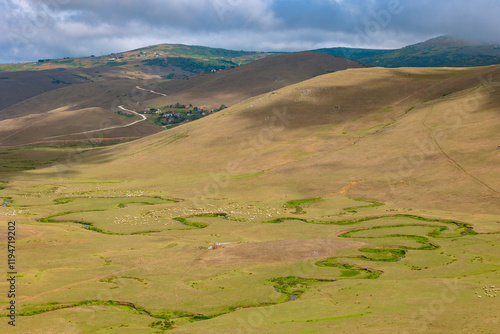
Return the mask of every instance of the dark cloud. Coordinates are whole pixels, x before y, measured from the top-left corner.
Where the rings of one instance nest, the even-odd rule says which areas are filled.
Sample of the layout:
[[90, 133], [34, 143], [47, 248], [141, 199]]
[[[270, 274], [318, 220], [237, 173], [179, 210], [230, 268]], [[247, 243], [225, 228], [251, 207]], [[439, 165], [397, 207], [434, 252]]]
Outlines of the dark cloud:
[[496, 0], [456, 1], [417, 0], [201, 0], [43, 0], [0, 0], [0, 62], [22, 61], [69, 56], [82, 56], [122, 51], [158, 43], [173, 43], [194, 44], [245, 50], [301, 50], [322, 47], [343, 46], [381, 48], [396, 48], [443, 34], [449, 34], [487, 41], [499, 41], [500, 2]]

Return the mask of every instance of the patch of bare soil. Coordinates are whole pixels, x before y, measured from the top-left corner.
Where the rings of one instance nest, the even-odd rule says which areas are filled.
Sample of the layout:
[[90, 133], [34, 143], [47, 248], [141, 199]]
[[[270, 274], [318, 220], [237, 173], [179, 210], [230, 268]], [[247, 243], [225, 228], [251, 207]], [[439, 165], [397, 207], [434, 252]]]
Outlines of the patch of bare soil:
[[299, 260], [318, 258], [334, 255], [338, 250], [363, 246], [364, 243], [340, 239], [336, 240], [307, 239], [305, 240], [282, 240], [259, 242], [229, 246], [211, 251], [208, 251], [204, 256], [200, 258], [201, 262], [216, 264], [221, 264], [243, 262], [291, 262]]

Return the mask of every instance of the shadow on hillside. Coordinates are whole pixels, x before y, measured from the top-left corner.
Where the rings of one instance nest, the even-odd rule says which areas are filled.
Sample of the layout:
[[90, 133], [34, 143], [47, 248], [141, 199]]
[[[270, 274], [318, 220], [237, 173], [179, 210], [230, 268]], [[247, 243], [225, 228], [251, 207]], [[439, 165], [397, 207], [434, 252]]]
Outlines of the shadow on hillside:
[[[270, 94], [256, 98], [251, 103], [250, 108], [241, 112], [240, 117], [247, 119], [250, 127], [256, 127], [262, 125], [264, 120], [268, 119], [276, 113], [283, 113], [289, 116], [286, 125], [286, 129], [291, 130], [316, 126], [333, 125], [344, 123], [353, 122], [363, 117], [377, 112], [381, 114], [394, 111], [393, 116], [402, 115], [411, 108], [420, 104], [444, 97], [450, 94], [470, 89], [474, 89], [487, 82], [499, 77], [500, 69], [498, 65], [484, 68], [465, 69], [415, 69], [411, 68], [389, 69], [378, 68], [374, 69], [349, 70], [345, 72], [324, 76], [318, 81], [310, 80], [294, 86], [292, 90], [285, 88], [276, 95]], [[487, 95], [480, 101], [481, 105], [496, 97], [486, 90]], [[377, 79], [377, 71], [380, 75]]]

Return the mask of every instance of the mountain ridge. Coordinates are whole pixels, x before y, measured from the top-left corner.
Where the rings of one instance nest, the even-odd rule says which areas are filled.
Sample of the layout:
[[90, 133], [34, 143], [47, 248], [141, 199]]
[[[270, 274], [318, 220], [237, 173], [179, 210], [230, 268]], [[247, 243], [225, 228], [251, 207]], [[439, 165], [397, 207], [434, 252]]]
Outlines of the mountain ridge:
[[500, 47], [497, 43], [471, 42], [460, 38], [444, 35], [426, 41], [404, 47], [399, 49], [389, 50], [364, 49], [348, 48], [327, 48], [311, 50], [313, 52], [320, 52], [350, 58], [372, 66], [393, 67], [461, 67], [484, 66], [498, 64], [500, 63]]

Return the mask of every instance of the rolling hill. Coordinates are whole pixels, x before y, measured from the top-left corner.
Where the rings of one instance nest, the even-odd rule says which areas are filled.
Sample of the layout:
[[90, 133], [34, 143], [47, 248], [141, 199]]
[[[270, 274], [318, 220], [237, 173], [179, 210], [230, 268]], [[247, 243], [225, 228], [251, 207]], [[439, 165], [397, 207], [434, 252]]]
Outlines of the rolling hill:
[[0, 110], [45, 92], [71, 85], [120, 79], [143, 80], [160, 80], [181, 78], [198, 73], [233, 67], [275, 54], [243, 51], [236, 51], [197, 46], [161, 44], [115, 54], [77, 58], [51, 59], [42, 59], [34, 63], [0, 64], [0, 88], [4, 96], [0, 101]]
[[[94, 156], [76, 173], [89, 172], [88, 177], [111, 178], [114, 170], [121, 169], [124, 178], [129, 175], [131, 181], [172, 189], [174, 196], [184, 198], [193, 196], [192, 188], [202, 188], [213, 181], [211, 175], [224, 174], [227, 165], [234, 162], [239, 166], [237, 175], [250, 175], [244, 178], [234, 177], [219, 193], [246, 198], [260, 197], [262, 192], [278, 198], [284, 193], [299, 197], [319, 197], [334, 192], [351, 182], [364, 181], [352, 190], [356, 196], [388, 200], [401, 206], [410, 205], [444, 210], [452, 203], [473, 211], [491, 210], [498, 199], [500, 184], [492, 171], [499, 161], [497, 138], [493, 135], [498, 125], [496, 118], [497, 95], [486, 90], [484, 83], [489, 82], [489, 89], [496, 89], [500, 67], [486, 67], [475, 69], [351, 69], [318, 77], [249, 99], [221, 112], [191, 123], [127, 144], [103, 150], [102, 156], [109, 164]], [[143, 180], [132, 171], [138, 169], [149, 169], [148, 180]], [[161, 172], [167, 165], [177, 171], [171, 178]], [[98, 171], [91, 167], [99, 163]], [[462, 106], [451, 110], [452, 105]]]
[[[255, 95], [270, 91], [319, 75], [362, 65], [332, 57], [321, 56], [316, 53], [301, 53], [285, 55], [244, 51], [236, 51], [196, 46], [162, 44], [125, 52], [97, 57], [69, 58], [54, 60], [44, 60], [34, 63], [1, 65], [0, 70], [7, 71], [0, 73], [0, 88], [5, 96], [0, 101], [0, 121], [55, 110], [82, 110], [95, 107], [116, 111], [117, 105], [127, 105], [129, 109], [144, 108], [162, 108], [179, 102], [196, 105], [209, 109], [215, 109], [222, 105], [228, 106]], [[466, 42], [446, 35], [398, 50], [373, 50], [342, 48], [320, 49], [319, 53], [350, 57], [366, 64], [388, 67], [413, 66], [468, 66], [485, 65], [499, 62], [500, 50], [497, 45]], [[111, 131], [103, 135], [124, 139], [123, 131]], [[147, 128], [139, 131], [146, 135], [159, 131], [148, 123]], [[148, 93], [143, 89], [157, 91], [161, 94]], [[5, 129], [1, 136], [6, 137]], [[130, 137], [136, 138], [137, 133]], [[121, 122], [116, 120], [115, 125]]]
[[320, 75], [352, 68], [360, 68], [365, 66], [357, 62], [343, 58], [316, 53], [301, 52], [264, 58], [239, 67], [213, 73], [198, 74], [185, 79], [161, 83], [155, 86], [156, 90], [168, 96], [140, 102], [139, 107], [160, 107], [178, 102], [185, 103], [191, 103], [195, 105], [203, 105], [209, 108], [216, 108], [222, 104], [229, 106], [253, 96], [268, 92]]
[[353, 59], [371, 65], [370, 63], [376, 59], [384, 54], [393, 52], [395, 50], [385, 49], [364, 49], [360, 48], [338, 47], [334, 47], [330, 48], [324, 48], [312, 50], [309, 52], [315, 52], [333, 55], [340, 57], [344, 57], [349, 59]]
[[127, 51], [99, 56], [93, 56], [76, 58], [66, 57], [62, 59], [41, 59], [37, 62], [25, 63], [0, 64], [0, 72], [23, 71], [36, 71], [54, 69], [67, 69], [74, 70], [118, 68], [123, 72], [127, 71], [134, 72], [144, 72], [149, 73], [152, 69], [162, 67], [163, 76], [180, 77], [213, 69], [219, 69], [237, 66], [258, 59], [279, 53], [244, 51], [237, 51], [199, 46], [192, 46], [177, 44], [160, 44]]
[[[29, 131], [30, 135], [25, 137], [22, 143], [50, 143], [47, 133], [48, 128], [63, 128], [68, 134], [86, 131], [95, 126], [94, 130], [98, 130], [99, 118], [84, 120], [83, 115], [95, 115], [83, 112], [90, 108], [103, 108], [108, 110], [107, 124], [114, 125], [123, 124], [124, 120], [113, 113], [119, 105], [138, 110], [147, 107], [161, 107], [179, 102], [192, 104], [214, 110], [223, 104], [229, 106], [252, 96], [260, 94], [325, 73], [352, 68], [363, 67], [358, 62], [337, 57], [316, 53], [298, 53], [269, 57], [244, 65], [222, 71], [195, 75], [181, 80], [164, 80], [153, 76], [148, 80], [116, 77], [112, 79], [76, 84], [64, 84], [63, 87], [39, 94], [0, 110], [0, 121], [11, 119], [9, 125], [5, 124], [0, 128], [0, 142], [4, 145], [16, 145], [23, 131], [16, 136], [11, 136], [13, 129]], [[160, 131], [162, 128], [149, 121], [119, 130], [102, 131], [105, 140], [135, 138]], [[63, 123], [44, 124], [38, 132], [38, 125], [30, 126], [33, 118], [28, 123], [24, 117], [37, 114], [43, 114], [47, 117], [47, 113], [54, 110], [65, 110], [74, 112], [65, 114], [66, 118], [46, 118]], [[36, 78], [46, 78], [46, 70], [36, 72], [12, 72], [15, 76], [19, 73], [27, 73]], [[58, 137], [58, 140], [68, 140], [72, 142], [78, 139], [86, 140], [86, 137], [72, 135], [66, 138]], [[5, 85], [17, 93], [17, 87], [6, 80]], [[35, 82], [32, 92], [36, 91], [35, 87], [44, 87], [45, 84]], [[155, 93], [144, 91], [144, 89], [154, 89]], [[24, 98], [21, 92], [17, 94], [18, 99]], [[126, 135], [127, 130], [131, 130], [130, 136]], [[70, 74], [64, 70], [57, 72]], [[167, 96], [155, 98], [160, 94]], [[74, 123], [73, 127], [68, 125]]]
[[329, 48], [313, 50], [312, 51], [335, 55], [353, 59], [372, 66], [393, 67], [464, 67], [494, 65], [500, 63], [500, 48], [498, 44], [492, 43], [486, 43], [472, 42], [449, 36], [441, 36], [421, 43], [416, 44], [395, 50], [380, 50], [345, 48]]

